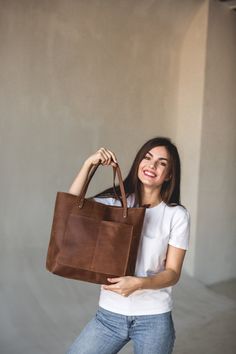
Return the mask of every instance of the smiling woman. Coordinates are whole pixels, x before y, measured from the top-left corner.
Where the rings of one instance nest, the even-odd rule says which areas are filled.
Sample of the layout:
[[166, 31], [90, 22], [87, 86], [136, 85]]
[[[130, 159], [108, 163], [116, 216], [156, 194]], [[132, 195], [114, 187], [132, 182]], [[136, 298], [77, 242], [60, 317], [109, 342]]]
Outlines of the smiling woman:
[[170, 168], [169, 159], [169, 154], [167, 150], [164, 146], [158, 146], [153, 148], [149, 151], [147, 153], [143, 159], [140, 163], [138, 171], [138, 177], [142, 184], [141, 186], [142, 190], [142, 195], [146, 197], [151, 205], [152, 206], [156, 204], [156, 203], [161, 201], [160, 192], [163, 183], [171, 178], [170, 171], [169, 173]]
[[[93, 354], [97, 353], [106, 354], [116, 353], [131, 339], [134, 344], [134, 350], [136, 354], [146, 353], [167, 354], [172, 353], [175, 339], [175, 330], [172, 315], [173, 302], [172, 293], [172, 286], [176, 284], [180, 277], [185, 254], [189, 244], [190, 214], [180, 203], [180, 161], [178, 152], [176, 147], [169, 138], [157, 137], [146, 142], [138, 151], [124, 184], [129, 207], [147, 205], [134, 276], [127, 276], [108, 279], [109, 285], [102, 285], [99, 302], [99, 307], [95, 317], [90, 321], [70, 348], [68, 354], [76, 353], [81, 354]], [[93, 165], [99, 162], [103, 165], [115, 165], [117, 161], [115, 154], [106, 148], [102, 148], [87, 159], [68, 192], [78, 195]], [[120, 205], [120, 189], [118, 185], [114, 188], [110, 188], [93, 197], [98, 202], [111, 205]]]

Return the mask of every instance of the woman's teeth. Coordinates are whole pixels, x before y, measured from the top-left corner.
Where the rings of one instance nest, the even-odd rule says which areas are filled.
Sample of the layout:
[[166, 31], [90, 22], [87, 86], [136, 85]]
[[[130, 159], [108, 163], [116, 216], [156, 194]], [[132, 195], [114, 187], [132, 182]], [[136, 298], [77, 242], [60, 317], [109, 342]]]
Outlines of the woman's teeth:
[[156, 174], [153, 173], [148, 171], [144, 171], [144, 174], [150, 177], [156, 177]]

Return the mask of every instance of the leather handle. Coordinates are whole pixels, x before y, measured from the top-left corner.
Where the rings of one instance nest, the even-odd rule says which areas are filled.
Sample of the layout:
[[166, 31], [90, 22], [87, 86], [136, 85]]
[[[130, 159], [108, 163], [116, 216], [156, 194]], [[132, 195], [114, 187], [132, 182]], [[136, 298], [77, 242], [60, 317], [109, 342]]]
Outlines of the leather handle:
[[[119, 183], [119, 184], [121, 192], [121, 199], [123, 210], [123, 217], [126, 218], [127, 216], [127, 199], [125, 193], [124, 185], [123, 182], [120, 168], [118, 164], [116, 164], [116, 168], [114, 165], [113, 168], [113, 189], [116, 196], [117, 196], [116, 192], [115, 191], [115, 180], [117, 175]], [[95, 173], [100, 164], [101, 163], [98, 164], [93, 166], [85, 183], [83, 187], [80, 196], [78, 197], [78, 201], [79, 209], [83, 207], [85, 197], [89, 184]]]

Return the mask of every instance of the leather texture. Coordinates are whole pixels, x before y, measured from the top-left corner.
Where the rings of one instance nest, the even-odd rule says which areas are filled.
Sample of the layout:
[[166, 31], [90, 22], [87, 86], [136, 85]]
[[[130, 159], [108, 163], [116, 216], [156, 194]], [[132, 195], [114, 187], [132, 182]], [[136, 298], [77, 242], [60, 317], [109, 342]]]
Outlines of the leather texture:
[[146, 207], [127, 208], [127, 200], [125, 194], [122, 178], [119, 166], [114, 167], [114, 173], [113, 186], [115, 186], [115, 179], [117, 173], [121, 192], [121, 198], [122, 206], [112, 206], [103, 204], [91, 199], [86, 199], [85, 196], [88, 186], [98, 166], [97, 164], [92, 170], [83, 188], [80, 196], [76, 196], [69, 193], [62, 192], [58, 192], [56, 198], [50, 239], [46, 261], [46, 268], [51, 272], [63, 277], [101, 284], [107, 284], [107, 278], [110, 277], [133, 275], [135, 270], [135, 266], [143, 223]]

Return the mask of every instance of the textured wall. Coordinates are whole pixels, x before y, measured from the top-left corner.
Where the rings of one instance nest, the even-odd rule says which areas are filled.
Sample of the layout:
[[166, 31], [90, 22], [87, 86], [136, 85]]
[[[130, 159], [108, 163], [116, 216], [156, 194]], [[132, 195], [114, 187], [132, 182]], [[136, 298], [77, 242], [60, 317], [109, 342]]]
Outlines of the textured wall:
[[[189, 208], [192, 215], [192, 236], [190, 249], [187, 253], [185, 268], [189, 273], [194, 274], [194, 255], [197, 268], [203, 254], [205, 263], [211, 251], [210, 247], [203, 253], [205, 233], [209, 231], [209, 222], [199, 213], [199, 232], [196, 232], [197, 205], [199, 179], [203, 178], [202, 189], [207, 181], [207, 175], [202, 175], [200, 160], [204, 161], [200, 147], [201, 143], [209, 149], [210, 157], [204, 163], [205, 172], [218, 144], [210, 145], [209, 140], [212, 134], [208, 124], [217, 124], [219, 129], [223, 128], [219, 114], [213, 123], [207, 112], [205, 95], [204, 115], [202, 115], [208, 8], [208, 1], [190, 0], [109, 0], [95, 0], [89, 1], [67, 0], [0, 0], [0, 77], [1, 187], [0, 221], [1, 229], [0, 267], [1, 277], [0, 299], [3, 304], [0, 323], [1, 343], [4, 353], [62, 353], [75, 335], [94, 311], [98, 289], [95, 285], [77, 283], [51, 275], [45, 269], [45, 259], [51, 225], [55, 195], [58, 190], [67, 191], [84, 158], [99, 147], [103, 145], [115, 150], [125, 175], [139, 145], [147, 139], [157, 135], [168, 135], [177, 143], [181, 154], [183, 171], [182, 202]], [[111, 182], [111, 170], [99, 171], [92, 191], [99, 190]], [[215, 85], [211, 71], [211, 59], [208, 54], [209, 88], [206, 93]], [[220, 106], [222, 90], [210, 99], [218, 101], [217, 110]], [[224, 154], [234, 147], [224, 140]], [[224, 36], [220, 45], [213, 48], [214, 52], [223, 49]], [[201, 142], [202, 118], [206, 134]], [[232, 240], [229, 236], [224, 257], [229, 250]], [[232, 125], [232, 110], [228, 118], [230, 133]], [[206, 199], [199, 198], [199, 206], [206, 205]], [[200, 277], [205, 269], [196, 268]], [[222, 66], [215, 64], [215, 70], [220, 71]], [[199, 238], [197, 255], [194, 247]], [[226, 275], [229, 265], [220, 275]], [[216, 230], [217, 242], [221, 233]], [[221, 211], [215, 208], [215, 212], [222, 216]], [[222, 179], [226, 170], [222, 170]]]
[[236, 260], [235, 256], [236, 240], [235, 233], [236, 229], [235, 208], [236, 182], [235, 178], [236, 172], [236, 162], [235, 158], [236, 146], [236, 122], [235, 118], [236, 106], [235, 96], [236, 86], [236, 74], [235, 70], [236, 56], [236, 13], [218, 2], [210, 1], [207, 50], [206, 58], [205, 84], [203, 109], [199, 187], [197, 233], [195, 256], [195, 275], [204, 282], [208, 284], [236, 277]]
[[[2, 184], [4, 205], [2, 207], [1, 224], [4, 247], [8, 248], [45, 247], [48, 237], [54, 199], [57, 190], [67, 190], [84, 158], [99, 147], [105, 145], [116, 151], [125, 175], [139, 145], [147, 139], [157, 135], [168, 135], [175, 140], [177, 130], [178, 94], [180, 50], [183, 37], [200, 5], [199, 1], [181, 1], [181, 6], [172, 0], [165, 3], [161, 1], [41, 1], [23, 0], [21, 1], [1, 1], [1, 20], [0, 41], [1, 45], [0, 68], [1, 76], [0, 97], [2, 146], [1, 153], [1, 166], [4, 173]], [[98, 172], [96, 191], [110, 183], [110, 172]], [[180, 149], [185, 150], [184, 144], [180, 140], [179, 145]]]
[[[45, 247], [52, 215], [52, 207], [57, 190], [67, 190], [85, 157], [104, 144], [116, 152], [122, 168], [126, 172], [139, 145], [147, 139], [157, 135], [168, 135], [175, 140], [177, 128], [178, 94], [180, 50], [183, 36], [199, 6], [199, 1], [181, 1], [181, 5], [172, 0], [167, 2], [159, 1], [44, 1], [22, 0], [20, 1], [1, 1], [1, 27], [0, 34], [1, 52], [0, 61], [1, 83], [1, 129], [3, 149], [1, 149], [1, 166], [5, 176], [2, 182], [4, 204], [1, 224], [3, 241], [6, 248]], [[98, 190], [110, 182], [110, 172], [98, 173], [96, 188]], [[180, 149], [184, 150], [184, 144], [180, 142]]]
[[182, 166], [182, 180], [181, 189], [185, 204], [191, 206], [191, 248], [192, 252], [187, 252], [184, 265], [190, 275], [194, 275], [195, 255], [195, 246], [197, 237], [198, 195], [198, 191], [199, 181], [201, 177], [199, 169], [201, 145], [202, 123], [203, 98], [204, 94], [205, 67], [206, 47], [208, 19], [208, 0], [200, 5], [194, 12], [193, 16], [183, 35], [181, 44], [179, 60], [179, 78], [177, 92], [177, 118], [176, 141], [180, 150]]

